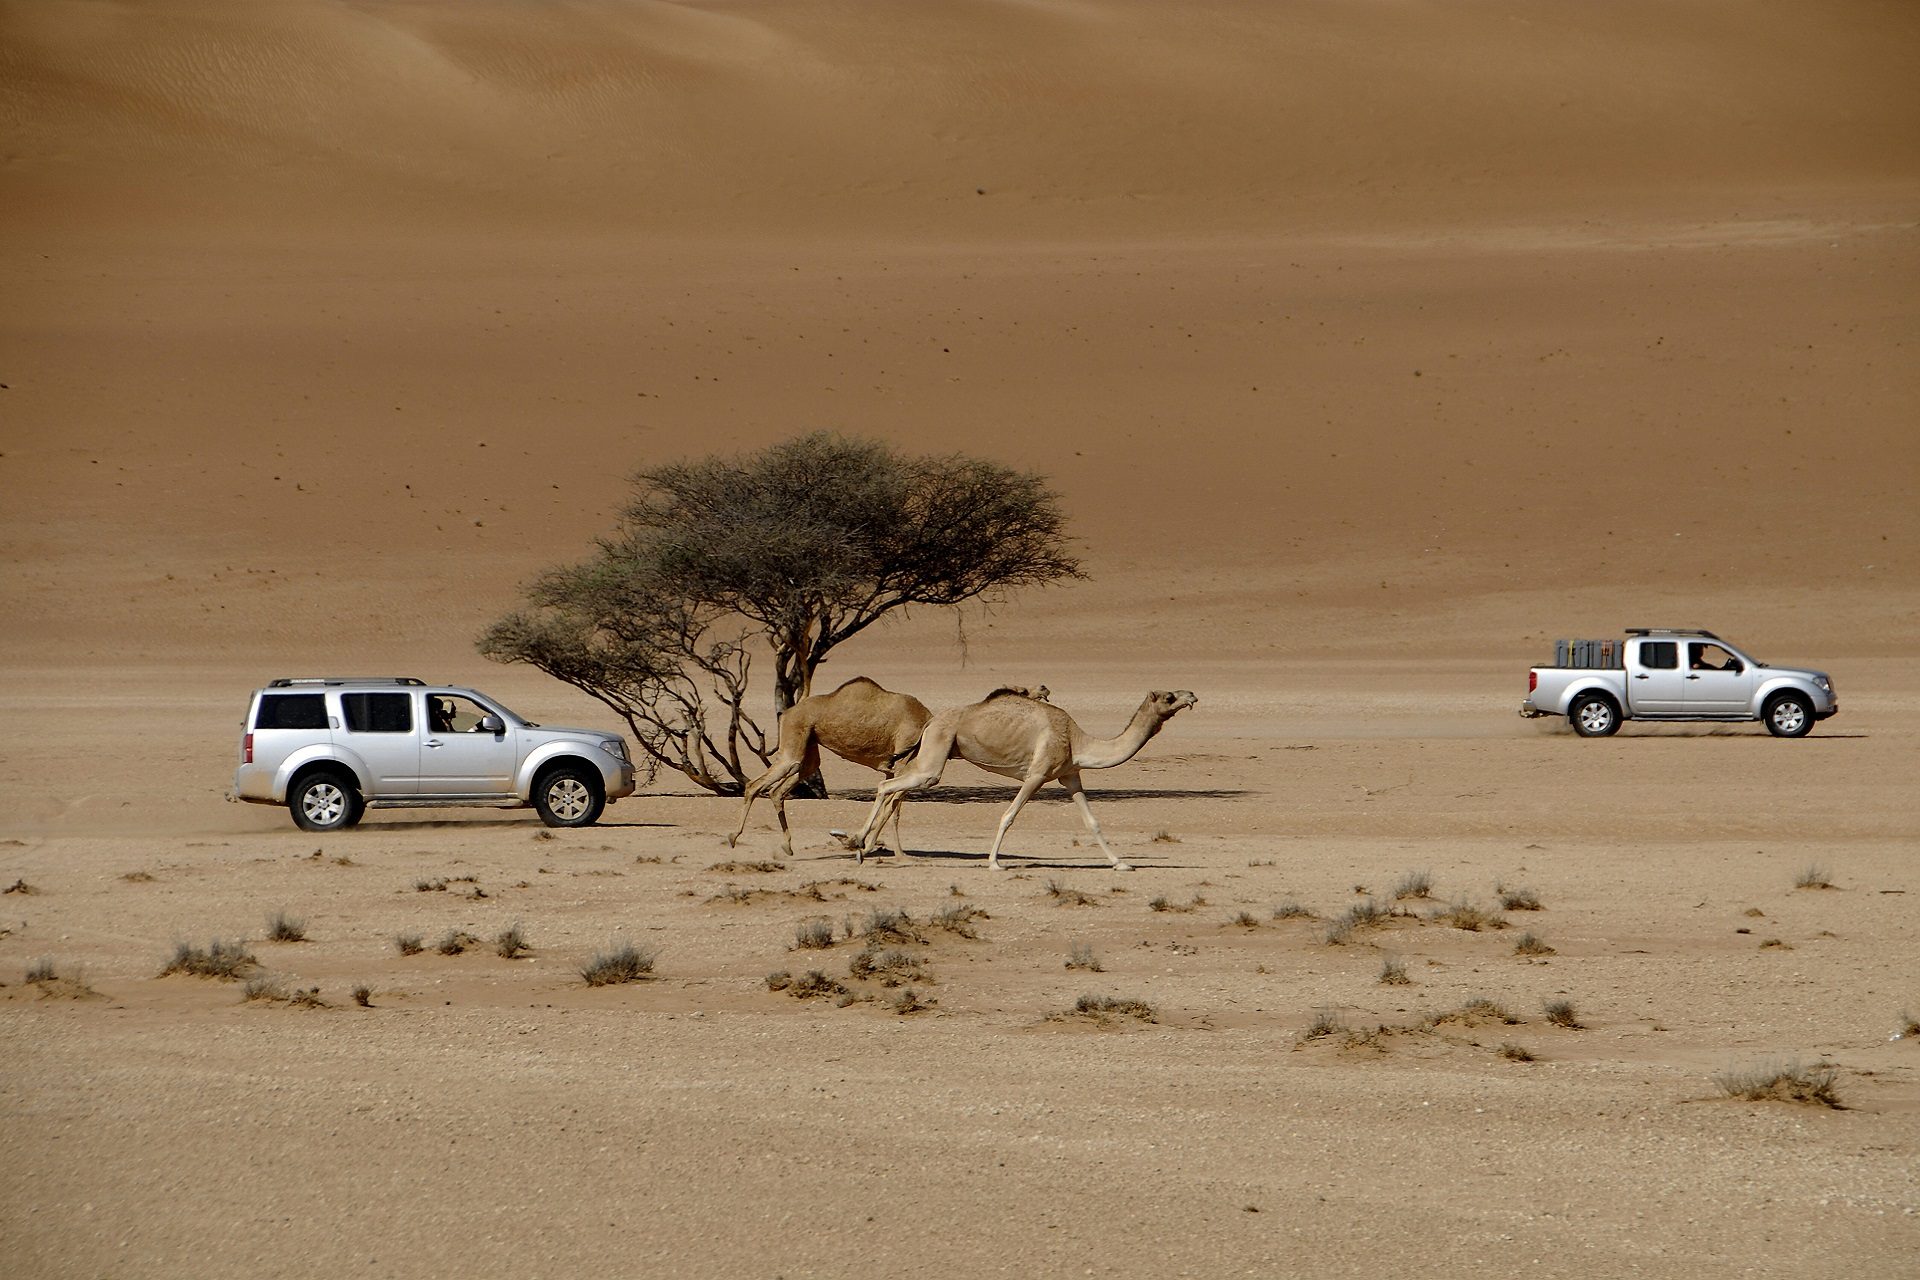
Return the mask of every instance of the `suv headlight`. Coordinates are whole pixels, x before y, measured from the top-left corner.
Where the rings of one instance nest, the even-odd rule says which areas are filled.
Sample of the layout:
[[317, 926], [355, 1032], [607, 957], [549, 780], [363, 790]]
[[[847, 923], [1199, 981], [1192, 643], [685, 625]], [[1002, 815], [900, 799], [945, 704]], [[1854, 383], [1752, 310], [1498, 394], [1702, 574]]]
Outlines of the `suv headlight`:
[[616, 738], [609, 740], [604, 740], [599, 744], [602, 749], [617, 759], [625, 762], [629, 759], [627, 747], [624, 739]]

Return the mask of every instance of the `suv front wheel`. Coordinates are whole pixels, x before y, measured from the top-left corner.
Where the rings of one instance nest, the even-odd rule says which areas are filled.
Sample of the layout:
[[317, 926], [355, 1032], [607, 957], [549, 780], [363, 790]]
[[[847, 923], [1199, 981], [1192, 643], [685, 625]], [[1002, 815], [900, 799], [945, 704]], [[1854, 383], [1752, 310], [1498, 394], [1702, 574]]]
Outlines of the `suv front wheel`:
[[542, 774], [533, 789], [532, 800], [544, 824], [550, 827], [586, 827], [597, 821], [605, 807], [604, 791], [598, 774], [580, 765], [560, 765]]
[[319, 832], [340, 830], [357, 825], [364, 813], [364, 801], [351, 780], [334, 772], [321, 771], [305, 775], [289, 793], [288, 804], [293, 821], [304, 830]]

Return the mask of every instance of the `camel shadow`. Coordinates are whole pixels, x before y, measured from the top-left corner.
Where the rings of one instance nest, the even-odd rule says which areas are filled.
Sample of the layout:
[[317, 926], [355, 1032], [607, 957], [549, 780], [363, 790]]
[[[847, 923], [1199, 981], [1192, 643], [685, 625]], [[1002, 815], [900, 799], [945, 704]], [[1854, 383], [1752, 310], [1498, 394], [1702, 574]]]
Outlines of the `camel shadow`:
[[[916, 863], [951, 864], [970, 863], [984, 866], [988, 854], [978, 850], [933, 850], [911, 849], [904, 863], [890, 853], [868, 856], [862, 867], [867, 869], [912, 868]], [[1103, 859], [1070, 861], [1003, 852], [1001, 856], [1002, 869], [1009, 871], [1044, 870], [1112, 872], [1114, 868]], [[1149, 865], [1136, 858], [1126, 858], [1135, 869], [1193, 869], [1199, 865], [1153, 860]], [[831, 850], [812, 856], [808, 860], [853, 860], [852, 851]]]

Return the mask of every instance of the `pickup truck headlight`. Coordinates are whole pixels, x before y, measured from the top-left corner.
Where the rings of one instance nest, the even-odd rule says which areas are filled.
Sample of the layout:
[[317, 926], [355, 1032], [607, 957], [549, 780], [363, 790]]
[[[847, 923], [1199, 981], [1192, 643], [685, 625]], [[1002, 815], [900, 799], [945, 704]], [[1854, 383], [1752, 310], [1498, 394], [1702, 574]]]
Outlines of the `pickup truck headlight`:
[[1830, 678], [1824, 675], [1820, 675], [1815, 677], [1815, 685], [1824, 692], [1831, 693], [1832, 689], [1832, 684]]
[[624, 739], [604, 740], [599, 744], [602, 750], [620, 760], [625, 761], [629, 758], [626, 744]]

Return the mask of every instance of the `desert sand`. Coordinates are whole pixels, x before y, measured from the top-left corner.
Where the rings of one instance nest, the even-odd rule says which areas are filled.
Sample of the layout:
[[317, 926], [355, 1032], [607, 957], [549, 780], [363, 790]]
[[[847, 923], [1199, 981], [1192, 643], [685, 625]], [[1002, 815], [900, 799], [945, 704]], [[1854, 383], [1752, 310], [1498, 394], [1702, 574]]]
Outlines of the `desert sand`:
[[[8, 1276], [1746, 1275], [1907, 1276], [1920, 1252], [1920, 1037], [1890, 1039], [1920, 1007], [1920, 388], [1915, 377], [1920, 11], [1899, 3], [1018, 3], [95, 3], [0, 3], [0, 544], [0, 1025], [0, 1251]], [[984, 855], [1012, 787], [959, 763], [902, 817], [911, 857], [857, 863], [827, 832], [859, 827], [876, 775], [830, 763], [831, 800], [793, 802], [797, 856], [784, 860], [768, 805], [730, 852], [738, 805], [663, 777], [588, 830], [549, 835], [528, 812], [391, 811], [319, 840], [275, 810], [225, 803], [248, 692], [277, 675], [383, 671], [480, 686], [538, 721], [620, 727], [596, 702], [472, 647], [535, 570], [583, 556], [640, 467], [830, 429], [1042, 471], [1064, 497], [1089, 580], [878, 628], [834, 654], [822, 681], [864, 674], [943, 708], [1005, 683], [1042, 684], [1091, 731], [1114, 733], [1150, 688], [1200, 697], [1129, 765], [1087, 778], [1107, 838], [1136, 871], [1112, 872], [1057, 789], [1028, 807], [991, 876]], [[1513, 714], [1554, 637], [1707, 625], [1770, 660], [1832, 671], [1843, 713], [1794, 743], [1752, 727], [1643, 727], [1597, 742]], [[898, 909], [916, 921], [919, 1013], [850, 970], [859, 942], [795, 951], [800, 926]], [[264, 968], [325, 1007], [242, 1000], [239, 984], [160, 973], [176, 945], [245, 937]], [[1841, 1107], [1728, 1100], [1716, 1078], [1778, 1061], [1831, 1068]], [[655, 954], [650, 980], [590, 989], [578, 967], [620, 939]], [[872, 1000], [798, 1000], [765, 979], [815, 968]], [[528, 952], [436, 954], [449, 931], [489, 938], [517, 922]], [[1146, 1002], [1154, 1020], [1062, 1018], [1083, 994]], [[1328, 924], [1370, 899], [1400, 913], [1330, 945]], [[1435, 917], [1460, 902], [1501, 917], [1473, 932]], [[1484, 996], [1517, 1021], [1443, 1017]], [[304, 920], [305, 942], [265, 940], [278, 912]], [[928, 924], [969, 905], [973, 938]], [[27, 982], [42, 959], [76, 982]]]

